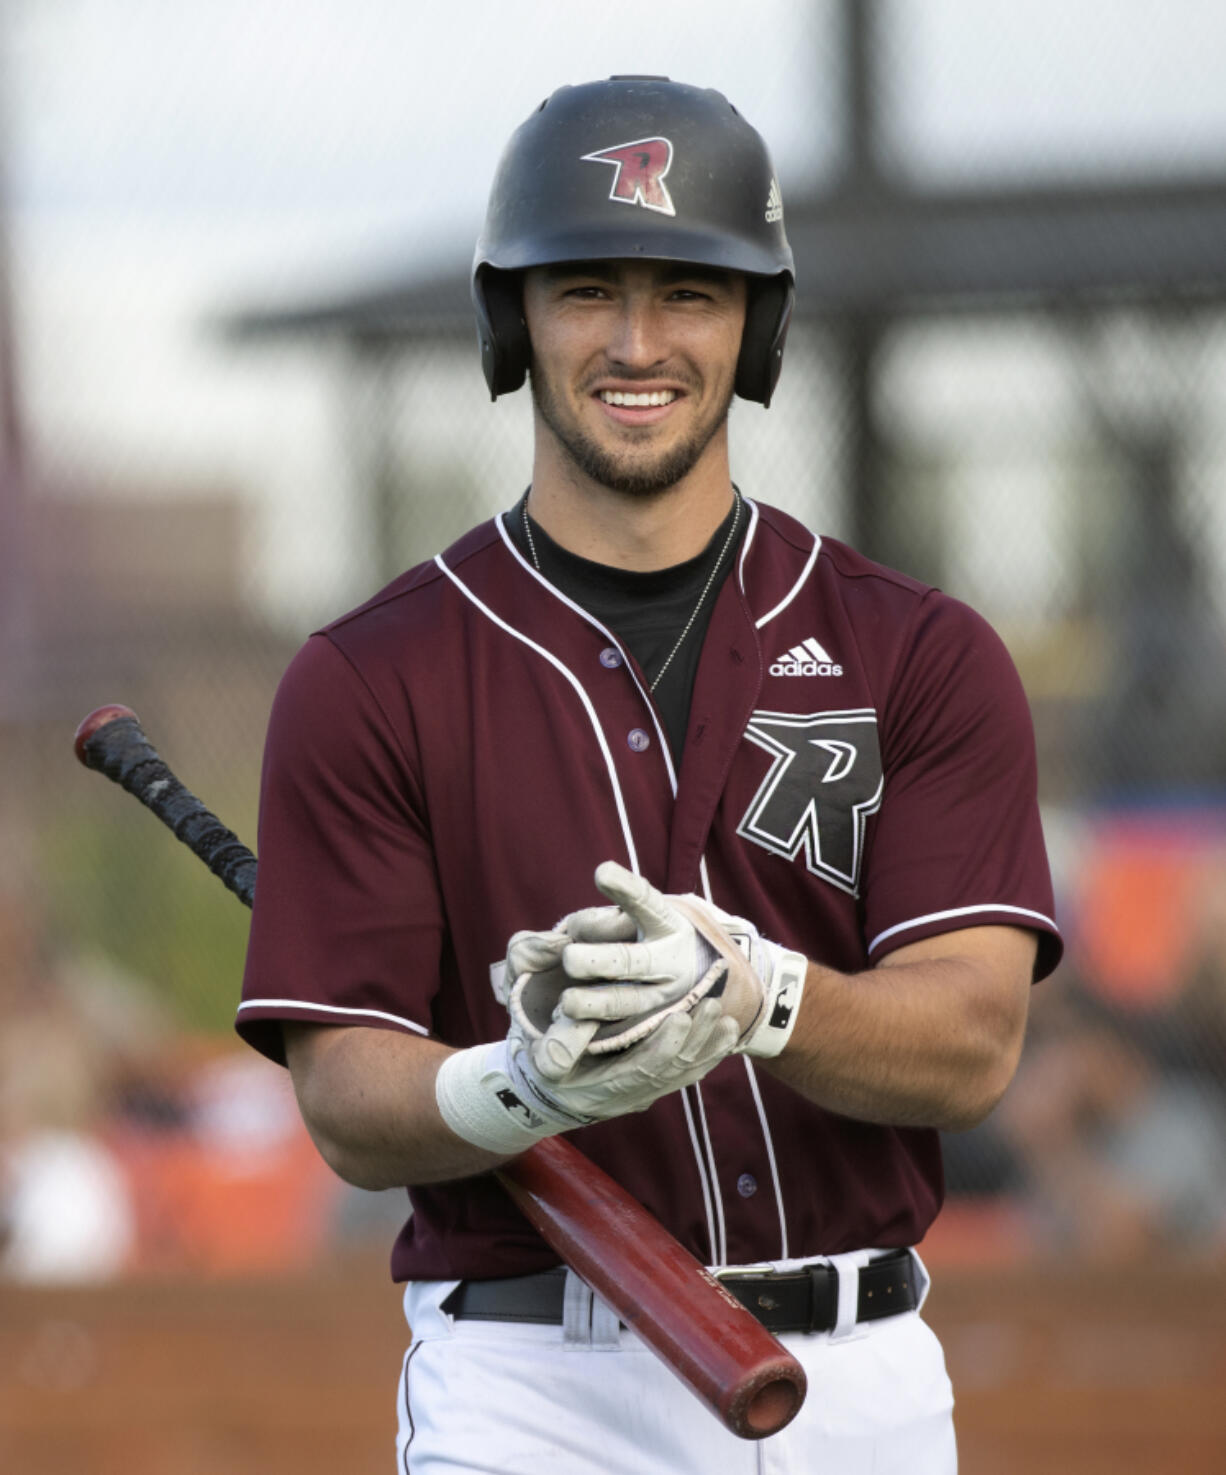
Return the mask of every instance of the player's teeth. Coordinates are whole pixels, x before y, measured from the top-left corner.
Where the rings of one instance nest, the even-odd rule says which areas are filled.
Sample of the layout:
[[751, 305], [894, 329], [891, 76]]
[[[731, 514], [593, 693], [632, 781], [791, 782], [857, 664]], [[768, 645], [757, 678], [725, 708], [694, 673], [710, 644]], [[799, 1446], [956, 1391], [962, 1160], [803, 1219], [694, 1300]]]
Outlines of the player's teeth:
[[662, 391], [636, 394], [617, 391], [601, 391], [601, 397], [604, 402], [615, 406], [632, 407], [657, 407], [671, 403], [676, 397], [675, 391]]

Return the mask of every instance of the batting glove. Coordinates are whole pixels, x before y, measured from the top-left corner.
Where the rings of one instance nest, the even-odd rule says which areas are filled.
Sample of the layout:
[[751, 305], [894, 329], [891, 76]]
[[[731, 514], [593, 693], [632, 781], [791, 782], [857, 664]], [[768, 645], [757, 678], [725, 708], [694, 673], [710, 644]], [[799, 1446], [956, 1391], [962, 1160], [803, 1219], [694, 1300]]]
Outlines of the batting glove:
[[516, 1026], [531, 1044], [546, 1039], [552, 1072], [558, 1076], [576, 1062], [598, 1033], [605, 1035], [593, 1053], [610, 1053], [644, 1040], [667, 1014], [686, 1012], [710, 992], [726, 968], [723, 960], [712, 954], [712, 967], [692, 985], [688, 980], [659, 981], [651, 993], [651, 1004], [617, 1030], [571, 1017], [560, 1008], [561, 997], [574, 981], [565, 970], [563, 959], [567, 946], [576, 941], [587, 943], [634, 941], [638, 933], [634, 920], [616, 907], [590, 908], [571, 915], [548, 933], [519, 932], [510, 939], [504, 974], [505, 1003]]
[[[583, 1059], [558, 1073], [551, 1057], [549, 1032], [533, 1045], [527, 1042], [514, 1024], [505, 1040], [456, 1052], [445, 1059], [436, 1078], [436, 1100], [443, 1119], [457, 1135], [483, 1149], [503, 1155], [518, 1154], [546, 1136], [645, 1109], [661, 1097], [698, 1081], [735, 1049], [737, 1026], [715, 1001], [705, 1001], [690, 1014], [672, 1015], [640, 1044], [613, 1056]], [[590, 1034], [598, 1026], [591, 1020], [580, 1027]], [[574, 1021], [566, 1020], [564, 1028], [573, 1033]]]
[[[571, 983], [562, 963], [565, 947], [581, 935], [588, 941], [608, 941], [634, 936], [634, 924], [615, 908], [593, 908], [572, 916], [584, 919], [583, 933], [568, 930], [564, 921], [548, 932], [519, 931], [510, 938], [501, 977], [503, 1002], [520, 1034], [531, 1046], [547, 1038], [548, 1068], [553, 1077], [560, 1078], [579, 1058], [594, 1033], [595, 1026], [575, 1020], [559, 1011], [560, 996]], [[648, 1025], [635, 1038], [644, 1039], [653, 1026]]]
[[[596, 941], [589, 936], [602, 909], [573, 914], [561, 922], [559, 930], [584, 939], [562, 947], [562, 964], [569, 979], [594, 986], [566, 988], [558, 997], [558, 1011], [579, 1023], [598, 1022], [599, 1027], [586, 1048], [592, 1056], [615, 1051], [655, 1027], [659, 1013], [691, 1007], [695, 998], [710, 997], [737, 1021], [737, 1051], [761, 1058], [776, 1057], [789, 1041], [799, 1009], [807, 970], [807, 959], [763, 938], [751, 922], [726, 913], [696, 895], [665, 895], [615, 862], [605, 862], [595, 871], [596, 884], [635, 929], [633, 941]], [[599, 925], [606, 935], [613, 929], [606, 920]]]

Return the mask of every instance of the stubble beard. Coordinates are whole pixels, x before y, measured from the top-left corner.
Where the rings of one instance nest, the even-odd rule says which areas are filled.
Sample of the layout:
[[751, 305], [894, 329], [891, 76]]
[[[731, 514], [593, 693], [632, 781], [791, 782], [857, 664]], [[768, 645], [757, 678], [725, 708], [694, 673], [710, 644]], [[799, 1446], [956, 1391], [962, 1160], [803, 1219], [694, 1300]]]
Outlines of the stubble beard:
[[631, 455], [606, 449], [563, 413], [551, 383], [534, 368], [529, 377], [533, 402], [541, 418], [576, 469], [591, 480], [619, 494], [634, 497], [653, 497], [677, 484], [693, 469], [714, 437], [726, 423], [732, 399], [732, 389], [728, 391], [723, 403], [707, 423], [696, 425], [688, 438], [662, 451], [653, 460], [637, 460]]

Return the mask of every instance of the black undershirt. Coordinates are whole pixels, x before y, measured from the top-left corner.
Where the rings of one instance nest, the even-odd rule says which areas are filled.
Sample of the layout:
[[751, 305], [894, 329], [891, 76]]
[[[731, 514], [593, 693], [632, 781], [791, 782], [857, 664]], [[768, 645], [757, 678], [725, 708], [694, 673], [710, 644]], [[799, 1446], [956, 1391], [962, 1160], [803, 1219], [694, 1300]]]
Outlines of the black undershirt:
[[[701, 649], [717, 594], [732, 566], [748, 519], [742, 502], [737, 536], [724, 558], [720, 558], [737, 510], [736, 502], [703, 551], [694, 558], [660, 570], [644, 572], [620, 569], [581, 558], [553, 541], [534, 519], [529, 519], [541, 574], [560, 591], [613, 632], [635, 658], [649, 685], [669, 662], [652, 694], [676, 763], [680, 763]], [[533, 563], [532, 550], [525, 535], [522, 498], [503, 518], [513, 542], [528, 562]], [[717, 563], [718, 568], [691, 628], [674, 655], [668, 659]]]

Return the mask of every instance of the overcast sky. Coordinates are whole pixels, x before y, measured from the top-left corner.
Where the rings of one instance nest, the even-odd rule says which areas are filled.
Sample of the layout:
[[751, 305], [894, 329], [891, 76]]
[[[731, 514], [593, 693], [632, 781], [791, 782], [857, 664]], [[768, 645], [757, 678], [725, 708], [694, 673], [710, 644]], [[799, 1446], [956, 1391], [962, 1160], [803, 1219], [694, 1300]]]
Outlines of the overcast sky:
[[[267, 498], [302, 496], [305, 482], [333, 475], [318, 372], [306, 361], [241, 363], [200, 332], [201, 319], [222, 306], [301, 294], [467, 259], [493, 166], [509, 132], [555, 85], [621, 72], [654, 72], [720, 87], [769, 138], [787, 194], [823, 171], [837, 151], [836, 4], [800, 0], [624, 0], [605, 8], [546, 0], [451, 0], [439, 5], [400, 0], [0, 0], [8, 20], [8, 98], [17, 298], [26, 401], [44, 460], [75, 473], [162, 482], [219, 476]], [[1201, 0], [893, 0], [885, 14], [884, 77], [893, 147], [916, 175], [950, 177], [1219, 166], [1226, 155], [1226, 5]]]
[[[604, 11], [553, 0], [452, 0], [441, 6], [382, 0], [8, 0], [14, 73], [16, 197], [23, 209], [66, 217], [179, 219], [329, 217], [422, 231], [471, 226], [503, 139], [553, 86], [619, 71], [656, 71], [721, 87], [766, 134], [789, 181], [813, 174], [828, 156], [837, 78], [830, 65], [837, 42], [837, 6], [829, 0], [624, 0]], [[885, 6], [883, 83], [905, 151], [919, 166], [942, 172], [1065, 169], [1165, 155], [1219, 157], [1226, 138], [1226, 7], [1210, 0], [894, 0]]]

